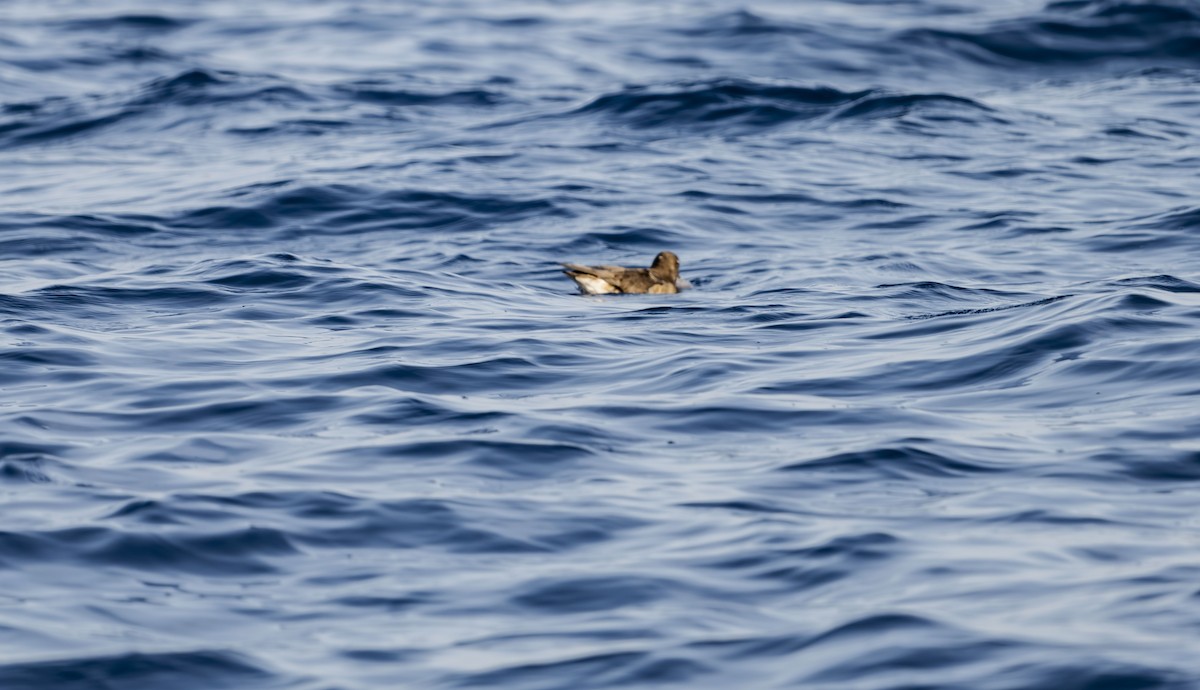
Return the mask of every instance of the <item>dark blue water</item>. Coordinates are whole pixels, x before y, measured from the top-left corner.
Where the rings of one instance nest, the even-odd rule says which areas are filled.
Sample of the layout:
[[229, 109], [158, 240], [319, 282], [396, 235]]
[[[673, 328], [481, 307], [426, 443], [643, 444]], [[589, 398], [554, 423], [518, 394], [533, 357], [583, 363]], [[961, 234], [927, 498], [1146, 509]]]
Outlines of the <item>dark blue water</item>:
[[[9, 0], [0, 14], [0, 689], [27, 690], [781, 688], [836, 690], [1180, 690], [1200, 687], [1200, 2], [1169, 0], [1022, 0], [569, 2]], [[646, 264], [658, 250], [674, 250], [694, 288], [679, 295], [581, 297], [555, 262]]]

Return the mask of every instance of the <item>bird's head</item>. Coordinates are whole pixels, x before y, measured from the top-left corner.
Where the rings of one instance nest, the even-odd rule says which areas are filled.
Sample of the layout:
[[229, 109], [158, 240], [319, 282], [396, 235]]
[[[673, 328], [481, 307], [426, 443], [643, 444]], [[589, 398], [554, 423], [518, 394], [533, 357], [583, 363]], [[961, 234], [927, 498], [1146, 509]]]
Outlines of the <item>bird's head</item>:
[[669, 251], [665, 251], [657, 254], [650, 268], [651, 275], [663, 281], [669, 282], [673, 282], [678, 279], [679, 265], [679, 259], [675, 254]]

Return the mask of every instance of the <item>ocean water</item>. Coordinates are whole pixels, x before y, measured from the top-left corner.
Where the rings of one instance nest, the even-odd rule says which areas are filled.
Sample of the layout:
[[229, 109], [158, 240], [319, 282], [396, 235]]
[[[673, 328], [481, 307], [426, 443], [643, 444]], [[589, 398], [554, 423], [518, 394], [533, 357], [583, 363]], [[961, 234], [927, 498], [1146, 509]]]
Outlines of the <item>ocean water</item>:
[[[9, 0], [0, 4], [0, 682], [3, 690], [453, 689], [1185, 690], [1200, 685], [1200, 2], [1175, 0], [906, 0], [450, 1]], [[555, 262], [642, 264], [669, 248], [695, 287], [678, 295], [580, 297]]]

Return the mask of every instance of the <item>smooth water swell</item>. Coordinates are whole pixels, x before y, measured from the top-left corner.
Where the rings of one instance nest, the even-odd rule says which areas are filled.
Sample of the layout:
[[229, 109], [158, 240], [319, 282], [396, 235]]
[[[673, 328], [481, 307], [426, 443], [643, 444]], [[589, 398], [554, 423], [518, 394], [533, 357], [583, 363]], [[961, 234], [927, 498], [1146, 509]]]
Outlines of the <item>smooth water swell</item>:
[[[4, 689], [299, 688], [735, 688], [1176, 690], [1200, 687], [1197, 499], [1200, 210], [1195, 201], [1200, 6], [1184, 1], [958, 2], [567, 3], [145, 3], [57, 0], [0, 7], [0, 664]], [[678, 252], [693, 289], [676, 296], [579, 297], [556, 261], [644, 263], [662, 248]]]

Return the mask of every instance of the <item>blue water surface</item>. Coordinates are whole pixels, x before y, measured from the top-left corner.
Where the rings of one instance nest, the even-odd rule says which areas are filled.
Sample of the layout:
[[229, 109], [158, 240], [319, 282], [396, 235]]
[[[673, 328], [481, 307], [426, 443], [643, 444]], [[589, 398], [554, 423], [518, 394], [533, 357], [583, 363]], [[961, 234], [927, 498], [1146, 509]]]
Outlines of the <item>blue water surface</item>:
[[[452, 689], [1187, 690], [1200, 685], [1200, 2], [1180, 0], [763, 0], [759, 1], [485, 0], [9, 0], [0, 4], [0, 673], [3, 690]], [[658, 250], [674, 250], [694, 288], [677, 295], [580, 297], [555, 262], [646, 264]]]

